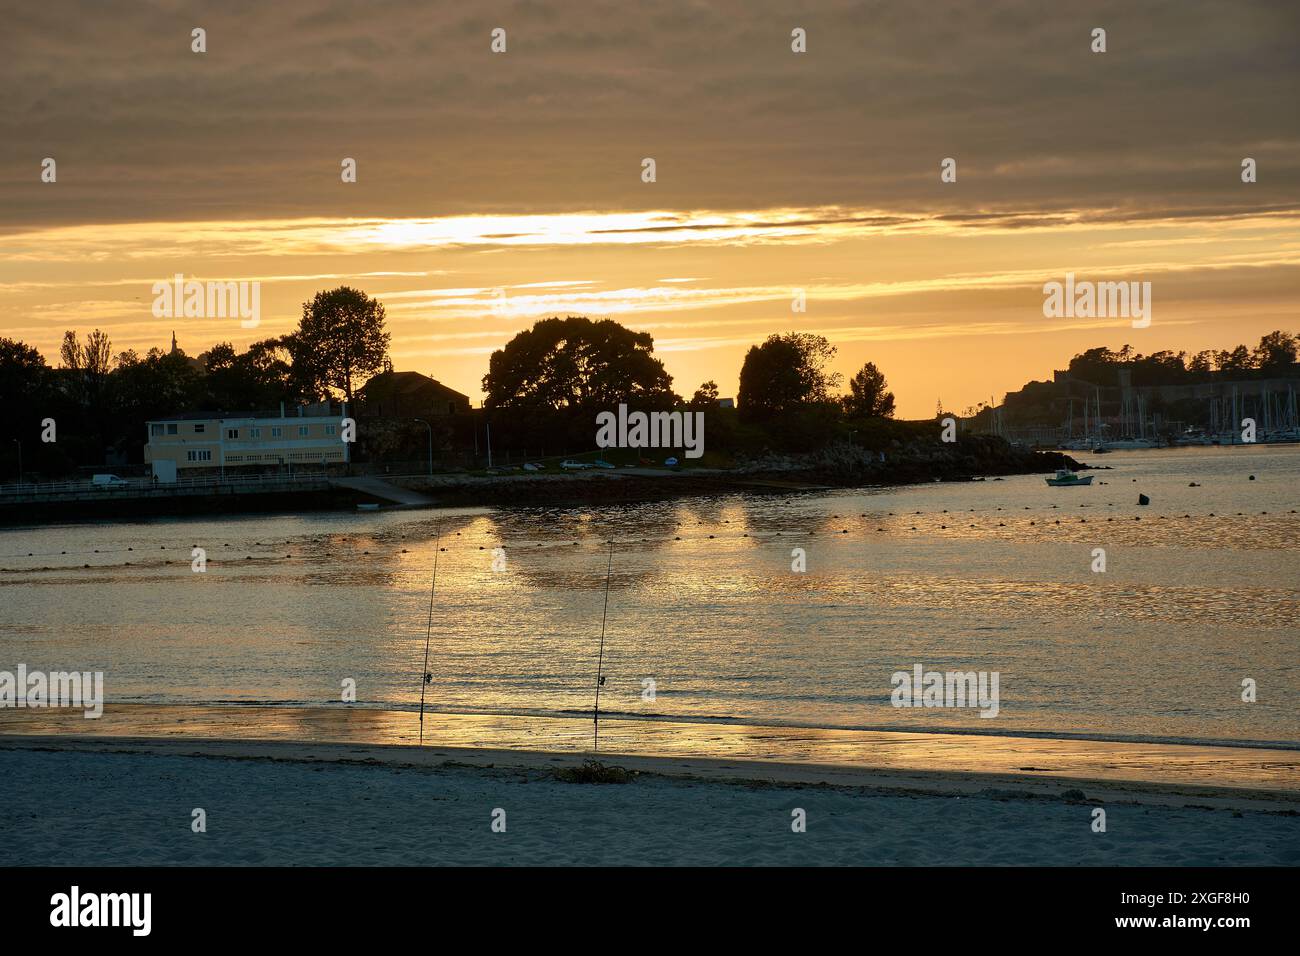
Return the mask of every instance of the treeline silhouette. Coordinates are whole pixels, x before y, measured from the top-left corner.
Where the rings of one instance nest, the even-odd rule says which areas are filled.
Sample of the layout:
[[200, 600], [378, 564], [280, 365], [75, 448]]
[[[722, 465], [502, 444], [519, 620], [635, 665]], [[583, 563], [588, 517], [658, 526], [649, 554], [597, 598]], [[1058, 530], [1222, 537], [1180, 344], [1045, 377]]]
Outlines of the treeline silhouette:
[[1119, 385], [1119, 372], [1127, 369], [1131, 374], [1131, 383], [1136, 386], [1176, 385], [1210, 381], [1220, 377], [1230, 377], [1236, 379], [1267, 378], [1290, 374], [1300, 350], [1300, 336], [1277, 329], [1263, 336], [1253, 349], [1243, 344], [1228, 350], [1204, 350], [1191, 355], [1186, 352], [1160, 351], [1145, 356], [1126, 345], [1116, 352], [1101, 346], [1073, 356], [1067, 370], [1075, 377], [1100, 387]]
[[[255, 342], [242, 352], [223, 342], [192, 358], [180, 348], [114, 352], [108, 334], [96, 329], [83, 339], [74, 331], [66, 332], [56, 366], [50, 366], [36, 349], [20, 341], [0, 337], [0, 397], [9, 413], [0, 424], [0, 452], [9, 473], [16, 471], [20, 441], [26, 471], [55, 477], [88, 466], [142, 461], [147, 420], [203, 411], [234, 415], [333, 399], [351, 402], [356, 389], [375, 373], [392, 369], [383, 305], [358, 290], [343, 287], [318, 294], [305, 304], [295, 332]], [[625, 405], [643, 411], [682, 409], [706, 412], [707, 450], [712, 454], [807, 450], [860, 433], [868, 421], [892, 418], [895, 402], [882, 373], [869, 362], [850, 379], [848, 394], [837, 394], [841, 376], [827, 371], [836, 349], [823, 337], [806, 333], [774, 335], [750, 348], [743, 362], [735, 407], [722, 407], [716, 382], [704, 382], [687, 398], [674, 390], [672, 377], [654, 354], [652, 337], [609, 320], [567, 316], [542, 319], [492, 354], [483, 382], [484, 406], [470, 415], [436, 422], [433, 435], [439, 457], [455, 458], [485, 439], [488, 424], [496, 447], [560, 453], [594, 448], [595, 414]], [[424, 426], [411, 422], [367, 422], [363, 419], [353, 460], [423, 460], [428, 438]], [[43, 421], [56, 422], [57, 442], [40, 442]]]

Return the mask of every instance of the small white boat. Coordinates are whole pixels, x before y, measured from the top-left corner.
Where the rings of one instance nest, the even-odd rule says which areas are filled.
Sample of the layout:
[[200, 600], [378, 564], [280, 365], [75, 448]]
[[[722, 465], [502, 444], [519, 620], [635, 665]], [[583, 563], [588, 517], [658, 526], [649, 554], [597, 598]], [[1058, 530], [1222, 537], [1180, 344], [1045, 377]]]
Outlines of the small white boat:
[[1069, 469], [1058, 469], [1054, 478], [1049, 478], [1045, 479], [1047, 484], [1054, 487], [1065, 486], [1083, 486], [1090, 485], [1092, 480], [1093, 476], [1080, 476]]

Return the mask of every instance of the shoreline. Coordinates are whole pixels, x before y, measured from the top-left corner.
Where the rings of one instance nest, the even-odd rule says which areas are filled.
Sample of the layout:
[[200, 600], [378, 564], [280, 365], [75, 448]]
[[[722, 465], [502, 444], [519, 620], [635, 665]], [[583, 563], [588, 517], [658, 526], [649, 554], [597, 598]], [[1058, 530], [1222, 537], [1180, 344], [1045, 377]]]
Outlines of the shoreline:
[[[815, 723], [806, 720], [762, 719], [739, 717], [608, 710], [601, 707], [602, 724], [615, 720], [772, 728], [781, 730], [834, 731], [985, 737], [1097, 742], [1104, 743], [1223, 747], [1271, 751], [1300, 751], [1300, 742], [1288, 740], [1177, 737], [1082, 731], [1058, 731], [1034, 729], [973, 729], [969, 727], [938, 725]], [[418, 704], [386, 701], [363, 701], [348, 703], [288, 699], [268, 700], [214, 699], [201, 700], [133, 698], [109, 701], [105, 707], [170, 707], [295, 709], [352, 710], [419, 714]], [[441, 706], [436, 714], [486, 719], [518, 717], [569, 720], [590, 725], [593, 716], [590, 709], [537, 710], [522, 708], [502, 708], [489, 711]], [[426, 705], [426, 714], [436, 713]]]
[[328, 489], [305, 493], [266, 492], [237, 494], [213, 493], [132, 497], [104, 495], [82, 500], [0, 501], [0, 526], [47, 525], [109, 517], [166, 518], [213, 514], [299, 513], [318, 511], [352, 511], [362, 504], [378, 504], [381, 510], [457, 507], [512, 507], [621, 504], [740, 494], [784, 494], [860, 488], [892, 487], [939, 482], [965, 482], [1012, 475], [1049, 474], [1059, 467], [1090, 468], [1062, 452], [1021, 450], [989, 436], [972, 436], [965, 443], [939, 449], [908, 447], [890, 451], [887, 463], [874, 457], [878, 452], [856, 447], [831, 447], [805, 455], [779, 456], [736, 467], [671, 469], [640, 467], [561, 473], [502, 472], [485, 474], [390, 475], [376, 474], [362, 476], [431, 498], [428, 504], [397, 504], [334, 481]]
[[416, 712], [362, 708], [247, 705], [173, 705], [109, 704], [100, 719], [88, 720], [78, 711], [0, 710], [0, 748], [43, 746], [110, 746], [124, 743], [165, 749], [215, 745], [252, 751], [262, 746], [387, 748], [407, 761], [426, 753], [453, 751], [499, 761], [529, 759], [635, 761], [667, 766], [679, 761], [737, 768], [760, 777], [810, 774], [839, 779], [867, 779], [898, 774], [991, 778], [1023, 784], [1040, 780], [1057, 787], [1067, 782], [1156, 790], [1174, 788], [1233, 793], [1300, 807], [1300, 754], [1294, 750], [1196, 744], [1141, 743], [1068, 738], [853, 730], [618, 718], [601, 720], [601, 750], [593, 755], [591, 734], [584, 721], [573, 718], [425, 712], [423, 748], [419, 746], [420, 721]]
[[[864, 768], [827, 764], [615, 753], [582, 753], [437, 745], [375, 744], [329, 741], [250, 739], [0, 734], [0, 753], [112, 754], [276, 763], [325, 764], [409, 770], [454, 768], [504, 772], [531, 771], [553, 774], [575, 769], [592, 760], [627, 771], [634, 777], [656, 777], [744, 787], [787, 788], [818, 787], [881, 793], [913, 793], [934, 796], [994, 796], [1000, 798], [1045, 799], [1107, 804], [1119, 802], [1155, 806], [1194, 806], [1300, 815], [1300, 793], [1231, 787], [1063, 777], [1034, 777], [1026, 774], [940, 770]], [[1062, 796], [1078, 792], [1081, 785], [1089, 789], [1080, 796]]]

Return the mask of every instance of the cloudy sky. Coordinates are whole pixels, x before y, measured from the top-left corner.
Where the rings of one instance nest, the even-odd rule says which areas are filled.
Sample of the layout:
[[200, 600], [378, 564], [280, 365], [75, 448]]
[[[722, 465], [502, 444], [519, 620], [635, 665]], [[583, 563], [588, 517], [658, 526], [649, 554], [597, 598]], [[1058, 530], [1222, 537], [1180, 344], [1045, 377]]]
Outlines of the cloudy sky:
[[[489, 353], [540, 316], [573, 313], [611, 317], [652, 334], [681, 394], [708, 378], [733, 395], [744, 349], [774, 332], [819, 331], [838, 347], [837, 369], [847, 374], [869, 359], [883, 368], [906, 416], [931, 415], [937, 399], [959, 410], [1062, 367], [1072, 353], [1097, 345], [1194, 351], [1251, 342], [1272, 328], [1300, 329], [1295, 306], [1300, 283], [1300, 8], [1293, 2], [836, 2], [436, 2], [47, 0], [6, 6], [0, 37], [0, 334], [34, 343], [53, 362], [64, 328], [108, 330], [117, 349], [167, 345], [173, 329], [190, 355], [223, 340], [239, 345], [291, 330], [313, 292], [347, 282], [381, 298], [388, 309], [396, 366], [426, 372], [478, 399]], [[151, 284], [179, 273], [196, 280], [261, 280], [262, 324], [247, 330], [232, 318], [154, 318]], [[1044, 317], [1042, 285], [1069, 272], [1083, 279], [1152, 282], [1152, 322]], [[1242, 158], [1258, 161], [1258, 183], [1241, 183]], [[340, 182], [344, 157], [357, 160], [357, 183]], [[956, 159], [957, 182], [940, 182], [940, 162]], [[207, 30], [207, 53], [191, 52], [193, 28]], [[57, 183], [40, 181], [44, 158], [57, 160]], [[807, 53], [791, 52], [793, 28], [807, 31]], [[1090, 51], [1095, 27], [1106, 29], [1106, 53]], [[507, 52], [490, 51], [495, 27], [506, 30]], [[641, 181], [643, 158], [656, 160], [656, 182]], [[806, 312], [791, 311], [797, 289], [806, 292]]]

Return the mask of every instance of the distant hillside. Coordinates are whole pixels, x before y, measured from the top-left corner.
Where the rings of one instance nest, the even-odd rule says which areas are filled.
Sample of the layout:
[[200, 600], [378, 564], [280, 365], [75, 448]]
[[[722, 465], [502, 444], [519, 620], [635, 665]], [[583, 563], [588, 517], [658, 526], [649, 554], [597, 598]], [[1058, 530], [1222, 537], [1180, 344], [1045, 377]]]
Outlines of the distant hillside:
[[1005, 396], [1003, 404], [994, 410], [983, 405], [966, 418], [972, 430], [998, 433], [1014, 439], [1035, 431], [1058, 429], [1062, 436], [1083, 433], [1085, 419], [1090, 434], [1099, 426], [1111, 437], [1166, 436], [1197, 429], [1218, 432], [1244, 415], [1255, 418], [1262, 428], [1295, 425], [1296, 394], [1300, 389], [1297, 335], [1276, 331], [1265, 336], [1253, 350], [1242, 345], [1230, 350], [1193, 354], [1164, 351], [1142, 356], [1126, 346], [1118, 352], [1096, 347], [1073, 357], [1065, 370], [1056, 370], [1051, 381], [1032, 381]]

